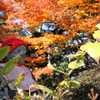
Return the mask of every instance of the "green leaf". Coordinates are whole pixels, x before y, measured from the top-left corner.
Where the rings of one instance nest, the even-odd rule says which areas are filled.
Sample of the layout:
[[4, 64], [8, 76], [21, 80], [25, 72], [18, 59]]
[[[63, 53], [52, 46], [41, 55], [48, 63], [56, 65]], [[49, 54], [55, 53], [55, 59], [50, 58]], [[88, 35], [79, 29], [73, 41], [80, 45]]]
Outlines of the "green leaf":
[[51, 65], [50, 61], [49, 61], [47, 66], [48, 66], [49, 69], [59, 72], [63, 74], [67, 77], [70, 76], [68, 74], [56, 68]]
[[70, 76], [66, 73], [58, 69], [54, 70], [63, 74], [67, 77], [68, 77]]
[[2, 73], [7, 74], [9, 74], [15, 67], [17, 63], [21, 57], [22, 56], [19, 56], [15, 57], [5, 64], [5, 65], [2, 70]]
[[77, 61], [79, 60], [77, 60], [70, 62], [68, 65], [68, 67], [72, 69], [76, 69], [84, 65], [84, 62], [81, 60]]
[[94, 42], [96, 43], [86, 43], [86, 44], [81, 46], [80, 49], [88, 53], [91, 57], [95, 59], [97, 63], [99, 63], [100, 53], [100, 43], [98, 42]]
[[3, 46], [5, 47], [1, 47], [0, 50], [0, 61], [7, 56], [10, 50], [10, 46]]
[[70, 86], [70, 84], [68, 83], [71, 83], [66, 81], [65, 84], [65, 86], [69, 88]]
[[100, 30], [96, 30], [98, 31], [94, 31], [93, 37], [98, 40], [100, 41]]
[[65, 86], [69, 88], [70, 86], [69, 82], [70, 84], [70, 81], [64, 80], [58, 84], [61, 86]]
[[80, 60], [84, 58], [84, 52], [82, 51], [78, 51], [76, 54], [72, 54], [65, 56], [69, 58], [69, 60], [70, 60], [75, 57], [76, 58], [80, 59]]
[[0, 67], [0, 71], [1, 71], [3, 67], [1, 65]]
[[3, 85], [6, 85], [16, 80], [13, 79], [12, 80], [8, 80], [3, 83]]
[[80, 83], [76, 81], [67, 81], [63, 80], [62, 83], [61, 81], [59, 85], [61, 86], [65, 86], [64, 85], [69, 88], [69, 87], [74, 88], [78, 88], [80, 85]]
[[80, 87], [80, 83], [76, 81], [71, 81], [70, 84], [71, 88], [76, 88]]
[[4, 75], [2, 71], [3, 67], [1, 65], [0, 67], [0, 75]]
[[44, 91], [49, 92], [47, 93], [52, 93], [54, 92], [45, 86], [36, 84], [32, 84], [30, 87], [30, 88], [35, 87]]

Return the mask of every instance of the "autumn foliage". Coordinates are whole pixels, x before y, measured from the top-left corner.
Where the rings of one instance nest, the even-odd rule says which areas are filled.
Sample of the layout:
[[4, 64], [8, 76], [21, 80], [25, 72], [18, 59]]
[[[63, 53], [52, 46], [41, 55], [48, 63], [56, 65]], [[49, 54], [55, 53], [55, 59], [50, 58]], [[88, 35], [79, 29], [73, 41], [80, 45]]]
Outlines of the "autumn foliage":
[[[99, 16], [100, 10], [100, 1], [98, 0], [55, 0], [35, 0], [15, 0], [11, 2], [10, 0], [7, 0], [7, 2], [5, 2], [6, 7], [7, 5], [6, 13], [8, 17], [7, 22], [9, 26], [7, 27], [13, 28], [17, 28], [21, 29], [22, 27], [26, 27], [30, 30], [35, 30], [35, 28], [40, 26], [46, 21], [53, 22], [57, 24], [57, 27], [63, 28], [69, 32], [71, 34], [76, 34], [77, 36], [77, 31], [83, 31], [91, 33], [95, 29], [94, 27], [98, 22], [100, 18], [100, 14]], [[12, 19], [17, 19], [21, 20], [19, 25], [15, 23], [14, 23]]]
[[[66, 40], [69, 40], [76, 36], [82, 32], [84, 32], [88, 34], [92, 34], [95, 29], [96, 31], [96, 29], [95, 25], [99, 23], [100, 19], [100, 0], [5, 0], [0, 0], [0, 11], [4, 11], [6, 16], [6, 17], [4, 15], [3, 19], [6, 18], [5, 20], [5, 21], [7, 25], [3, 26], [4, 27], [0, 26], [0, 33], [2, 33], [1, 29], [2, 30], [11, 30], [9, 29], [21, 30], [23, 27], [26, 28], [32, 32], [36, 31], [36, 30], [42, 26], [45, 21], [54, 23], [56, 24], [56, 28], [61, 28], [66, 31], [68, 32], [68, 36], [64, 35], [63, 35], [48, 33], [43, 34], [41, 37], [34, 37], [31, 35], [26, 36], [23, 38], [22, 38], [28, 45], [28, 49], [31, 50], [34, 48], [36, 51], [34, 54], [34, 56], [39, 56], [36, 58], [31, 58], [27, 57], [26, 60], [26, 65], [33, 68], [34, 67], [39, 67], [35, 64], [38, 63], [42, 63], [46, 62], [47, 58], [46, 53], [54, 55], [57, 55], [55, 54], [63, 49], [61, 48], [66, 48], [69, 44], [70, 43]], [[2, 38], [4, 39], [2, 40], [7, 39], [5, 38], [9, 36], [5, 35], [6, 37]], [[18, 20], [18, 22], [16, 22], [14, 21]], [[1, 38], [2, 34], [0, 34], [0, 36]], [[17, 35], [16, 35], [17, 37], [19, 36]], [[0, 18], [1, 20], [1, 16]]]

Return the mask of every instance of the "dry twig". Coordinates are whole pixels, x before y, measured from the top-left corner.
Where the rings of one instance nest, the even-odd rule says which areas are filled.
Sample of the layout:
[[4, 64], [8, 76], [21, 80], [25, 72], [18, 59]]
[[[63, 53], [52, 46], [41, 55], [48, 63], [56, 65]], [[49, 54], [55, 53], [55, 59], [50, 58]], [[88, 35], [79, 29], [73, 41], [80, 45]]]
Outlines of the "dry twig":
[[99, 94], [97, 92], [95, 95], [94, 89], [89, 90], [91, 91], [91, 95], [90, 93], [88, 93], [88, 97], [92, 100], [96, 100]]

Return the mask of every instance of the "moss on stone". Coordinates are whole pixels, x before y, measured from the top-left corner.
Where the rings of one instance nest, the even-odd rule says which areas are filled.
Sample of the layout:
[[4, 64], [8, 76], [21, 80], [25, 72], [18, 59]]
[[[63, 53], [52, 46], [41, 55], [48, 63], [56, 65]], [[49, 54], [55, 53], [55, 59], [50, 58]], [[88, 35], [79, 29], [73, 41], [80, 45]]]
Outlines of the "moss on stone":
[[93, 88], [96, 94], [97, 92], [99, 95], [97, 99], [98, 100], [100, 100], [100, 67], [98, 67], [95, 69], [88, 70], [81, 72], [76, 80], [81, 83], [81, 86], [80, 87], [76, 89], [72, 89], [69, 96], [68, 97], [69, 99], [67, 100], [90, 100], [90, 99], [87, 94], [90, 93], [90, 89]]

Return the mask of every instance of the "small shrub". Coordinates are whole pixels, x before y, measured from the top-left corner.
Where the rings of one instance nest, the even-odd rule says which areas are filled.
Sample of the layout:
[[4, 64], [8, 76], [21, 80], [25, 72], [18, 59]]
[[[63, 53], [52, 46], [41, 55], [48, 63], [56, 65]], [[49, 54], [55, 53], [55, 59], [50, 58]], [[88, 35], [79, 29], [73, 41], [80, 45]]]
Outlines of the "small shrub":
[[96, 67], [98, 68], [92, 70], [88, 70], [81, 72], [76, 80], [81, 83], [81, 87], [75, 89], [71, 89], [70, 94], [68, 97], [69, 99], [67, 100], [90, 100], [90, 99], [87, 94], [90, 93], [90, 89], [93, 88], [96, 94], [97, 92], [99, 95], [97, 99], [95, 100], [100, 100], [100, 67]]

